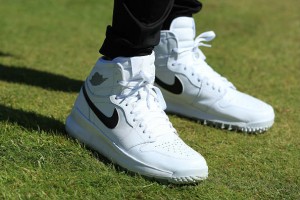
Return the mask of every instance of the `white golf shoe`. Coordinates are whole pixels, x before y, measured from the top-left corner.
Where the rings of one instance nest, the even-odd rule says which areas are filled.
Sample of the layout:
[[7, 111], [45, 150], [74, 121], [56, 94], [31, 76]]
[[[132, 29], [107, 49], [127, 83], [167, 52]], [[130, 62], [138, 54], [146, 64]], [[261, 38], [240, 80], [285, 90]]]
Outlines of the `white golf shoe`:
[[173, 127], [163, 109], [165, 108], [165, 102], [159, 89], [153, 85], [155, 77], [154, 56], [154, 52], [153, 55], [128, 58], [122, 57], [118, 57], [111, 61], [100, 58], [85, 82], [77, 98], [74, 106], [66, 122], [66, 129], [69, 134], [96, 150], [115, 163], [131, 171], [146, 176], [169, 181], [176, 184], [187, 183], [193, 183], [205, 179], [208, 175], [208, 168], [205, 159], [198, 153], [184, 143], [179, 137], [176, 131]]
[[210, 41], [216, 36], [212, 31], [203, 33], [195, 39], [195, 26], [194, 19], [190, 17], [180, 17], [173, 20], [169, 30], [161, 31], [161, 37], [159, 45], [154, 49], [156, 57], [155, 63], [156, 67], [156, 83], [160, 88], [163, 94], [167, 104], [167, 111], [170, 112], [199, 120], [205, 124], [210, 124], [217, 127], [246, 132], [261, 132], [266, 130], [271, 127], [274, 121], [274, 112], [271, 106], [255, 98], [240, 92], [225, 78], [216, 73], [205, 61], [205, 56], [198, 47], [201, 46], [210, 46], [202, 42]]

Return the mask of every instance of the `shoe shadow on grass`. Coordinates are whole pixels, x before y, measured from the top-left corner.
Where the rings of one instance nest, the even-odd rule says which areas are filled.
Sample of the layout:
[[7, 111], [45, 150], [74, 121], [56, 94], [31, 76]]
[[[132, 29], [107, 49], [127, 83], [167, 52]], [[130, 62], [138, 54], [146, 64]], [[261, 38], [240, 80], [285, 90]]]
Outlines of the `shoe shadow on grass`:
[[[17, 109], [0, 104], [0, 121], [7, 122], [13, 125], [16, 125], [21, 127], [29, 131], [42, 131], [46, 133], [60, 135], [64, 135], [69, 138], [74, 139], [75, 142], [77, 140], [76, 139], [69, 136], [67, 132], [65, 130], [65, 124], [58, 120], [50, 117], [44, 116], [40, 114], [34, 112], [26, 111], [19, 109]], [[93, 150], [86, 147], [88, 149], [92, 151], [96, 158], [97, 158], [101, 161], [103, 160], [104, 164], [110, 162], [105, 158], [103, 157]]]
[[[46, 133], [59, 135], [63, 135], [76, 141], [76, 139], [69, 136], [65, 130], [65, 124], [60, 121], [56, 119], [39, 114], [34, 112], [26, 111], [19, 109], [17, 109], [0, 104], [0, 121], [7, 122], [13, 125], [16, 125], [21, 127], [27, 130], [28, 131], [42, 131]], [[107, 159], [88, 147], [86, 147], [87, 149], [91, 151], [96, 158], [100, 161], [108, 165], [111, 162], [107, 160]], [[84, 147], [84, 144], [81, 145]]]
[[16, 57], [12, 54], [8, 53], [0, 51], [0, 57]]
[[32, 112], [26, 111], [19, 109], [8, 107], [2, 104], [0, 104], [0, 121], [3, 121], [18, 125], [30, 131], [43, 131], [49, 133], [59, 134], [64, 135], [66, 134], [63, 123], [55, 119]]
[[[40, 87], [46, 89], [55, 91], [72, 92], [79, 92], [80, 89], [84, 81], [72, 79], [62, 75], [41, 71], [20, 66], [12, 66], [0, 64], [0, 80], [12, 83], [17, 83]], [[0, 52], [0, 57], [4, 53]], [[4, 55], [11, 55], [9, 54], [4, 54]]]

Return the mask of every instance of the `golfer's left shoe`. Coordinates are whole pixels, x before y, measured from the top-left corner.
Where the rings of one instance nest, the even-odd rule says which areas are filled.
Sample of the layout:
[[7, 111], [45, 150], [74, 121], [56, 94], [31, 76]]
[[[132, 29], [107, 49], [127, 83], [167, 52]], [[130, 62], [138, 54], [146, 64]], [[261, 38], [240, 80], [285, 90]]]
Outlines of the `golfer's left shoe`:
[[217, 127], [246, 132], [261, 132], [266, 130], [271, 127], [274, 121], [274, 112], [272, 107], [258, 99], [238, 91], [227, 79], [221, 76], [210, 67], [205, 61], [204, 53], [197, 46], [210, 46], [202, 42], [210, 41], [216, 36], [212, 31], [203, 33], [195, 39], [195, 26], [194, 19], [190, 17], [180, 17], [173, 20], [169, 30], [161, 31], [161, 37], [159, 45], [155, 49], [156, 59], [155, 63], [156, 67], [156, 84], [160, 88], [167, 103], [167, 111], [202, 121], [205, 124], [212, 124]]
[[146, 56], [126, 57], [118, 57], [112, 60], [107, 60], [103, 58], [99, 59], [83, 86], [76, 100], [73, 108], [66, 121], [66, 131], [71, 135], [119, 165], [128, 170], [142, 175], [160, 180], [165, 180], [172, 183], [179, 184], [195, 183], [208, 177], [208, 167], [204, 158], [198, 153], [182, 141], [163, 110], [165, 107], [165, 102], [159, 89], [153, 85], [155, 76], [154, 53]]

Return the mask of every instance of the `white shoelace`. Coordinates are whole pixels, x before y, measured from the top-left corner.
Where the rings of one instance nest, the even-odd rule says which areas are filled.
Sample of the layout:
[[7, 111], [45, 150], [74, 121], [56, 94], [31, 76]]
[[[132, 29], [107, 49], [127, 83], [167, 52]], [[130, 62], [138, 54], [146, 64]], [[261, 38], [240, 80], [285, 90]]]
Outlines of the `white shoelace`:
[[151, 96], [158, 102], [161, 109], [164, 110], [166, 109], [166, 104], [164, 100], [161, 92], [160, 89], [153, 85], [154, 80], [156, 76], [147, 75], [143, 72], [141, 70], [141, 72], [134, 76], [134, 77], [127, 81], [119, 81], [119, 84], [128, 89], [129, 92], [125, 92], [117, 97], [119, 99], [124, 99], [131, 96], [134, 96], [134, 94], [138, 93], [137, 97], [141, 98], [143, 96], [141, 91], [145, 91], [146, 93], [146, 100], [148, 108], [150, 109], [150, 96]]
[[213, 31], [209, 31], [203, 33], [196, 37], [194, 41], [194, 45], [189, 48], [185, 48], [181, 49], [178, 48], [173, 50], [179, 54], [183, 54], [185, 53], [189, 54], [192, 53], [193, 57], [196, 62], [198, 68], [194, 69], [199, 72], [197, 74], [201, 80], [206, 80], [207, 84], [211, 84], [213, 88], [218, 88], [218, 90], [225, 86], [235, 89], [234, 85], [230, 82], [224, 77], [223, 77], [212, 69], [205, 61], [206, 57], [203, 53], [199, 48], [201, 46], [207, 47], [211, 47], [210, 43], [209, 45], [203, 42], [208, 42], [214, 39], [216, 35]]
[[[170, 131], [170, 127], [175, 134], [176, 131], [171, 124], [167, 116], [164, 112], [166, 108], [166, 104], [161, 93], [160, 89], [153, 85], [154, 80], [154, 76], [140, 72], [129, 80], [125, 81], [119, 81], [119, 84], [125, 88], [122, 93], [115, 98], [123, 100], [120, 102], [126, 101], [126, 105], [132, 105], [132, 109], [129, 113], [135, 115], [134, 119], [140, 122], [139, 126], [144, 128], [144, 133], [148, 132], [150, 135], [149, 137], [153, 136], [154, 133], [158, 133], [157, 129], [159, 125], [162, 133], [165, 130]], [[146, 108], [144, 103], [141, 101], [146, 101]]]

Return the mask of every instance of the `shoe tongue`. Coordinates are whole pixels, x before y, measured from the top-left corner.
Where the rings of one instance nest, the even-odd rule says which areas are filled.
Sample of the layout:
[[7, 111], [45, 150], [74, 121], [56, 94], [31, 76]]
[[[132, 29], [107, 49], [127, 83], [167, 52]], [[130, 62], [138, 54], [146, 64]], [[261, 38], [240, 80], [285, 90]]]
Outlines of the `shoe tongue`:
[[127, 57], [119, 57], [115, 58], [115, 62], [117, 62], [119, 67], [120, 67], [122, 75], [122, 81], [126, 82], [123, 86], [121, 94], [126, 96], [130, 94], [131, 97], [139, 99], [145, 97], [138, 89], [144, 87], [143, 84], [145, 85], [145, 81], [153, 85], [154, 84], [155, 76], [155, 67], [154, 63], [155, 59], [154, 52], [150, 55], [145, 56]]
[[123, 80], [127, 81], [133, 78], [134, 77], [139, 76], [141, 72], [142, 73], [148, 77], [153, 77], [153, 81], [154, 79], [155, 73], [154, 58], [155, 60], [154, 53], [150, 54], [152, 55], [143, 56], [129, 57], [131, 58], [120, 57], [116, 58], [119, 59], [116, 61], [120, 63], [122, 68], [122, 72]]
[[153, 76], [154, 78], [155, 74], [154, 58], [154, 54], [147, 56], [135, 57], [131, 58], [131, 66], [132, 76], [139, 76], [140, 73], [144, 73], [146, 75], [150, 77]]
[[195, 31], [195, 23], [193, 18], [191, 17], [178, 17], [173, 20], [170, 26], [170, 31], [174, 33], [178, 41], [178, 48], [186, 48], [191, 47], [194, 45]]

